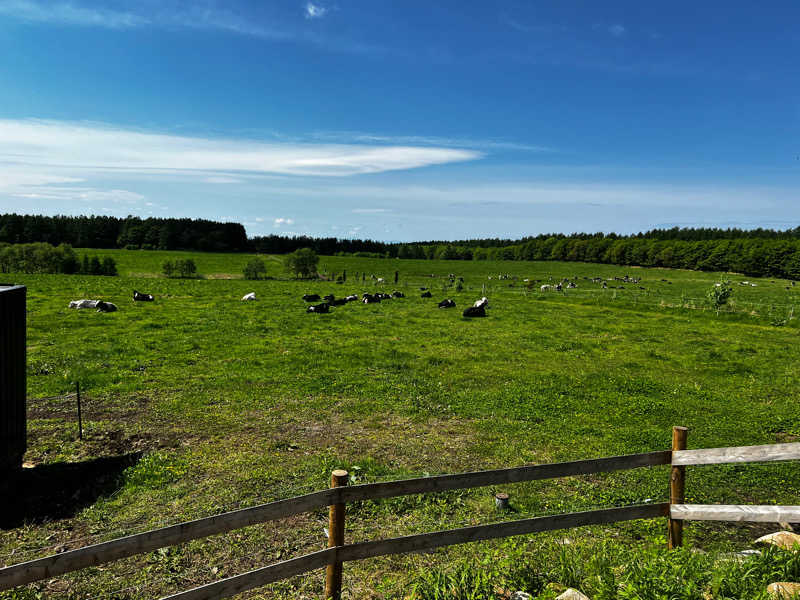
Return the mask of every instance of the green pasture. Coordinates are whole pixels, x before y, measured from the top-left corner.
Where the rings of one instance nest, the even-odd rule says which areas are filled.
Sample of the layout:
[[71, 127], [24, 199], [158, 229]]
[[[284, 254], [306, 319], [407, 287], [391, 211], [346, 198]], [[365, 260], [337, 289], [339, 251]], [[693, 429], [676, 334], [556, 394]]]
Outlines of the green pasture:
[[[245, 281], [240, 274], [250, 255], [89, 250], [116, 259], [121, 276], [5, 275], [28, 288], [29, 463], [39, 468], [138, 451], [145, 457], [123, 470], [106, 490], [56, 516], [31, 519], [0, 531], [0, 552], [9, 563], [98, 540], [324, 488], [332, 468], [345, 467], [358, 482], [668, 449], [673, 425], [689, 426], [689, 448], [800, 441], [798, 321], [793, 317], [800, 291], [789, 282], [723, 274], [549, 262], [465, 262], [321, 257], [320, 270], [328, 279], [346, 272], [347, 282], [289, 280], [278, 257], [264, 257], [271, 280]], [[567, 537], [577, 565], [592, 547], [623, 562], [631, 547], [656, 556], [665, 546], [665, 522], [654, 520], [454, 547], [431, 554], [378, 559], [345, 565], [345, 585], [352, 597], [403, 598], [415, 584], [423, 597], [434, 597], [437, 582], [491, 565], [494, 576], [550, 599], [546, 564], [570, 564], [559, 541]], [[285, 522], [256, 527], [115, 563], [0, 597], [155, 597], [324, 547], [325, 514], [314, 513]], [[493, 508], [493, 488], [358, 504], [348, 514], [348, 540], [356, 541], [560, 512], [667, 500], [667, 470], [660, 468], [508, 486], [514, 512], [502, 515]], [[799, 504], [800, 464], [772, 464], [689, 468], [688, 502]], [[686, 526], [687, 545], [713, 552], [740, 550], [767, 527], [697, 524]], [[407, 297], [375, 304], [350, 303], [324, 315], [306, 314], [303, 293], [346, 294], [401, 290]], [[275, 585], [250, 597], [318, 598], [323, 575], [316, 573]], [[202, 278], [176, 281], [159, 275], [163, 261], [192, 257]], [[84, 391], [84, 441], [77, 441], [73, 399], [49, 398], [72, 391], [79, 380]], [[732, 301], [718, 313], [707, 306], [706, 293], [723, 279], [734, 285]], [[116, 314], [68, 309], [69, 300], [97, 297], [119, 305]], [[467, 320], [460, 311], [485, 294], [489, 299], [488, 318]], [[540, 285], [574, 277], [579, 286], [564, 293], [540, 291]], [[154, 303], [132, 303], [132, 289], [156, 295]], [[440, 311], [435, 304], [448, 296], [459, 308]], [[601, 277], [620, 289], [604, 289], [586, 278]], [[612, 280], [626, 275], [642, 279], [635, 285]], [[259, 300], [245, 304], [239, 298], [254, 290]], [[420, 287], [430, 288], [434, 298], [420, 298]], [[458, 291], [448, 274], [464, 279]], [[586, 566], [583, 578], [599, 576]]]

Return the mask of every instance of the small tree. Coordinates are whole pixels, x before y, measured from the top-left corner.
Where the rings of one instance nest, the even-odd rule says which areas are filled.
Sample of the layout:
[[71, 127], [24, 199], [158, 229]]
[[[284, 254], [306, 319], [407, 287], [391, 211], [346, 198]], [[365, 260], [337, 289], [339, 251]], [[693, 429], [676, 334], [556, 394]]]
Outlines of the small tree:
[[195, 263], [193, 259], [189, 258], [178, 262], [179, 262], [179, 266], [180, 276], [183, 278], [192, 278], [196, 276], [197, 272], [197, 268]]
[[707, 295], [707, 298], [712, 307], [719, 313], [720, 309], [727, 304], [728, 301], [733, 292], [733, 289], [730, 285], [730, 281], [723, 281], [715, 284], [709, 291]]
[[162, 270], [165, 276], [169, 278], [173, 277], [175, 273], [176, 269], [175, 263], [172, 261], [165, 261], [162, 266]]
[[90, 275], [103, 275], [102, 268], [102, 264], [97, 256], [93, 256], [90, 261]]
[[254, 280], [263, 279], [266, 275], [267, 270], [264, 261], [259, 258], [253, 258], [245, 265], [243, 274], [245, 279]]
[[289, 272], [293, 273], [298, 277], [309, 278], [316, 274], [319, 261], [318, 255], [311, 248], [301, 248], [287, 255], [284, 260], [285, 267]]
[[117, 276], [118, 274], [116, 263], [114, 259], [110, 257], [105, 257], [102, 262], [101, 268], [102, 270], [102, 274], [108, 276]]

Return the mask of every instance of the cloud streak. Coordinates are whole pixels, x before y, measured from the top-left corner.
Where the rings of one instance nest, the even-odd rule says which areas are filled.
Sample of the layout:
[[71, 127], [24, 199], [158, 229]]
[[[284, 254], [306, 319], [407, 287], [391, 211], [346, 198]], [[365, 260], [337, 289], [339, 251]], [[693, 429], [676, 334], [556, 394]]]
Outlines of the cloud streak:
[[[338, 177], [407, 169], [479, 159], [484, 154], [473, 150], [436, 147], [401, 146], [373, 146], [350, 144], [261, 143], [247, 140], [202, 138], [136, 131], [93, 124], [78, 124], [52, 121], [0, 120], [0, 163], [37, 168], [41, 174], [47, 167], [59, 167], [75, 170], [180, 171], [269, 174]], [[217, 176], [212, 183], [231, 183], [230, 178]]]

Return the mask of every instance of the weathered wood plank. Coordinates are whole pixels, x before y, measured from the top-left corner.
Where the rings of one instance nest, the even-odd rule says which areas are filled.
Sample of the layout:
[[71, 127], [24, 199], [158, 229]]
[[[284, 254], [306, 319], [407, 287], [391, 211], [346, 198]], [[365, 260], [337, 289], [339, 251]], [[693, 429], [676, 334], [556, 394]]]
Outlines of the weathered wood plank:
[[210, 536], [328, 506], [331, 502], [331, 489], [213, 516], [121, 538], [10, 566], [0, 569], [0, 591], [69, 572], [192, 540]]
[[800, 442], [752, 446], [701, 449], [674, 451], [672, 455], [672, 465], [692, 465], [715, 464], [796, 460], [800, 459]]
[[658, 451], [639, 454], [547, 464], [428, 477], [353, 486], [341, 488], [337, 491], [341, 502], [346, 502], [385, 498], [420, 493], [436, 492], [546, 479], [670, 464], [671, 451]]
[[239, 575], [215, 582], [162, 598], [162, 600], [209, 600], [230, 597], [255, 588], [326, 566], [333, 560], [338, 549], [331, 548], [278, 563]]
[[456, 529], [389, 539], [358, 543], [338, 548], [336, 560], [343, 561], [359, 560], [372, 557], [417, 551], [452, 545], [539, 532], [640, 519], [648, 519], [669, 516], [669, 503], [658, 503], [540, 517], [500, 523]]
[[439, 547], [544, 531], [640, 519], [646, 519], [668, 516], [669, 503], [660, 503], [607, 509], [534, 518], [430, 533], [354, 544], [332, 548], [259, 569], [191, 590], [162, 598], [162, 600], [208, 600], [228, 597], [285, 578], [329, 564], [429, 549]]
[[670, 508], [670, 518], [681, 520], [704, 520], [742, 522], [800, 522], [800, 506], [785, 505], [781, 506], [759, 505], [706, 505], [684, 504], [672, 504]]

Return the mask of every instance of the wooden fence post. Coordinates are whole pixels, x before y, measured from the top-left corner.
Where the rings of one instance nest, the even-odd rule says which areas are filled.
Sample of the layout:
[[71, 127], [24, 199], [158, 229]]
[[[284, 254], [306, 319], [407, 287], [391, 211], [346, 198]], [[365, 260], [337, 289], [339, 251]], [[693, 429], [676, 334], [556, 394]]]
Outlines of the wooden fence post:
[[[344, 545], [345, 517], [345, 503], [338, 503], [329, 506], [329, 524], [328, 547], [331, 548]], [[342, 562], [335, 562], [328, 565], [326, 571], [325, 594], [326, 600], [340, 600], [342, 588]], [[338, 469], [331, 472], [331, 488], [346, 486], [348, 482], [348, 471]]]
[[[670, 485], [670, 504], [683, 504], [685, 501], [685, 466], [677, 466], [673, 465], [671, 468]], [[683, 520], [669, 518], [668, 526], [668, 548], [673, 549], [682, 546]], [[672, 439], [672, 451], [685, 450], [687, 446], [687, 434], [688, 428], [674, 425]]]

